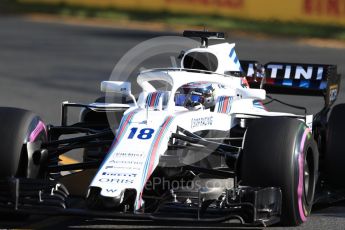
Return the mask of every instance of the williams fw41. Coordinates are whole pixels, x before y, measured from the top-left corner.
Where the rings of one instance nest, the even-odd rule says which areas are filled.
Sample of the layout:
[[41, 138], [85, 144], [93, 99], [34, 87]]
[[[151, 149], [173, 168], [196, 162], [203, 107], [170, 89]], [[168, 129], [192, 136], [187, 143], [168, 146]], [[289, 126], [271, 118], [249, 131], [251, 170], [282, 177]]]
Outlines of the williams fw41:
[[[13, 215], [33, 214], [78, 215], [113, 218], [125, 218], [195, 222], [221, 222], [264, 226], [279, 223], [287, 225], [298, 225], [304, 222], [310, 214], [313, 204], [330, 202], [344, 198], [340, 194], [345, 185], [345, 173], [342, 135], [345, 128], [345, 103], [332, 107], [339, 91], [340, 76], [335, 65], [270, 62], [262, 66], [254, 61], [238, 60], [234, 44], [224, 43], [208, 46], [209, 39], [224, 39], [224, 33], [212, 32], [185, 31], [183, 36], [200, 38], [202, 46], [181, 52], [181, 68], [152, 69], [140, 72], [136, 83], [142, 88], [138, 97], [132, 96], [130, 82], [103, 81], [100, 89], [108, 95], [90, 104], [62, 103], [62, 125], [47, 125], [34, 113], [21, 109], [5, 107], [0, 108], [0, 163], [0, 212]], [[324, 106], [317, 114], [308, 114], [306, 109], [279, 101], [266, 94], [285, 94], [323, 96], [325, 101]], [[268, 111], [264, 105], [274, 100], [304, 110], [302, 114]], [[78, 163], [65, 165], [59, 163], [59, 158], [70, 151], [81, 148], [84, 160]], [[81, 109], [80, 122], [68, 125], [68, 110], [72, 107]]]

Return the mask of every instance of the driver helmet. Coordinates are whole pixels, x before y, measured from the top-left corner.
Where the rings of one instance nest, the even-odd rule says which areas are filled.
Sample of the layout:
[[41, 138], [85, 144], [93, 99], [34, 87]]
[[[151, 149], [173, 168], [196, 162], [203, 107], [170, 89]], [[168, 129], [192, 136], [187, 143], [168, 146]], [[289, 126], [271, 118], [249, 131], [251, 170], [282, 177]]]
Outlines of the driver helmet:
[[175, 95], [175, 105], [178, 106], [183, 106], [187, 108], [203, 107], [204, 109], [213, 108], [214, 108], [215, 102], [214, 97], [214, 93], [215, 87], [210, 83], [200, 82], [196, 82], [198, 83], [189, 83], [180, 87], [176, 92]]

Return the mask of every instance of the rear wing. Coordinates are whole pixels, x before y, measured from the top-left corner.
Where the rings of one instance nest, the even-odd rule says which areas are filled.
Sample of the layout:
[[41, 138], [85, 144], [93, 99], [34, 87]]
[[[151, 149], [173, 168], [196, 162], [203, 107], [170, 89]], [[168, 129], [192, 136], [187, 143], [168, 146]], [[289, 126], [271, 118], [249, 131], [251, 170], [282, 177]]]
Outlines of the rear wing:
[[247, 79], [250, 86], [254, 88], [259, 88], [264, 75], [265, 77], [264, 84], [263, 86], [267, 93], [280, 94], [309, 95], [307, 96], [323, 96], [325, 100], [325, 106], [331, 106], [336, 99], [339, 91], [340, 83], [340, 74], [337, 73], [337, 65], [315, 64], [291, 63], [285, 63], [271, 62], [261, 66], [255, 61], [240, 61], [243, 72]]

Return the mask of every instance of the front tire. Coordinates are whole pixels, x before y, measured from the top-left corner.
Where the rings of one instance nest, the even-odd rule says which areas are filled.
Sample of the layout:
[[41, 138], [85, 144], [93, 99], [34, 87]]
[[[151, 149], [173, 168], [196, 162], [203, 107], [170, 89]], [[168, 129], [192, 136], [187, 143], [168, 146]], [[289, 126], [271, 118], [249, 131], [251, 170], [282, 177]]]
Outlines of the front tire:
[[281, 117], [268, 117], [255, 120], [250, 124], [246, 133], [244, 143], [243, 153], [240, 166], [241, 184], [254, 187], [279, 187], [282, 192], [282, 211], [281, 220], [283, 224], [295, 226], [304, 222], [310, 213], [312, 207], [318, 170], [318, 152], [316, 143], [313, 139], [310, 131], [303, 122], [296, 119]]
[[[26, 178], [35, 178], [43, 176], [43, 172], [41, 168], [41, 159], [35, 155], [35, 150], [40, 151], [41, 143], [47, 141], [47, 136], [46, 127], [40, 118], [40, 117], [29, 111], [21, 109], [5, 107], [0, 107], [0, 139], [1, 137], [0, 146], [0, 179], [13, 178], [11, 177]], [[30, 216], [26, 214], [1, 213], [0, 220], [22, 220]]]
[[0, 145], [0, 178], [14, 177], [35, 178], [40, 174], [40, 163], [39, 159], [35, 159], [35, 156], [31, 155], [29, 149], [29, 143], [41, 143], [47, 140], [46, 128], [40, 117], [29, 111], [16, 108], [0, 107], [0, 136], [1, 140]]

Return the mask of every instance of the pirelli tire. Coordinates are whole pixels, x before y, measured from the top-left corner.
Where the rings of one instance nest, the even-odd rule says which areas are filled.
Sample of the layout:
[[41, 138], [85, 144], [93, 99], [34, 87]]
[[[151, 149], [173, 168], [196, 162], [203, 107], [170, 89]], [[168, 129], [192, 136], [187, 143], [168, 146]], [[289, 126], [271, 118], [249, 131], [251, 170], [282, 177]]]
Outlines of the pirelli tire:
[[14, 177], [35, 178], [39, 177], [42, 172], [40, 167], [41, 163], [41, 156], [38, 151], [35, 155], [35, 149], [40, 150], [40, 144], [47, 141], [47, 136], [46, 127], [40, 117], [29, 111], [16, 108], [0, 107], [0, 136], [1, 140], [0, 145], [0, 178], [2, 179], [10, 177]]
[[326, 181], [331, 187], [336, 188], [345, 189], [345, 182], [343, 178], [345, 177], [345, 169], [344, 165], [345, 159], [345, 152], [344, 148], [345, 136], [344, 138], [345, 130], [345, 104], [339, 104], [334, 106], [330, 114], [328, 122], [326, 140], [326, 149], [324, 159], [324, 169]]
[[246, 132], [243, 147], [243, 152], [240, 162], [240, 170], [241, 184], [254, 187], [279, 187], [282, 192], [282, 204], [281, 223], [285, 225], [296, 226], [304, 222], [310, 213], [313, 202], [318, 169], [318, 158], [319, 156], [317, 146], [312, 136], [311, 132], [304, 123], [296, 119], [283, 117], [271, 117], [267, 118], [262, 118], [252, 121]]

